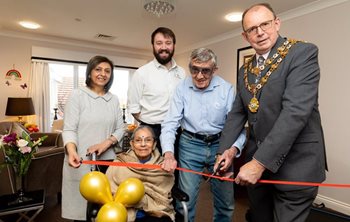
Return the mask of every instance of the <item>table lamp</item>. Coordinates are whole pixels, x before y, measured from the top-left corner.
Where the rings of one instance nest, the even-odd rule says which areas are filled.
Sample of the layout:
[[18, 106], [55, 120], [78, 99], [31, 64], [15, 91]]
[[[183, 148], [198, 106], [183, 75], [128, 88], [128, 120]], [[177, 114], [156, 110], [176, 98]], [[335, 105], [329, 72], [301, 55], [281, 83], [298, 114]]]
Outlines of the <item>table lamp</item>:
[[24, 123], [23, 118], [23, 116], [29, 115], [33, 115], [35, 114], [32, 98], [29, 97], [25, 98], [15, 98], [9, 97], [7, 103], [5, 115], [8, 116], [18, 116], [18, 122], [22, 123], [23, 124]]

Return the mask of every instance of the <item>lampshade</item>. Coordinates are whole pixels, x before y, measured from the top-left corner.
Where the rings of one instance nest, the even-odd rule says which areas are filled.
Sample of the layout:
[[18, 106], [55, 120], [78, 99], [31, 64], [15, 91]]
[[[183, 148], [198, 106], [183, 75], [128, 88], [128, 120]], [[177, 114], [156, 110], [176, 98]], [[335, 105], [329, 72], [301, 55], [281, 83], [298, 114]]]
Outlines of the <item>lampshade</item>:
[[174, 0], [144, 0], [144, 9], [148, 12], [158, 17], [160, 17], [163, 15], [169, 14], [173, 12], [175, 8], [174, 4]]
[[35, 114], [32, 98], [13, 98], [9, 97], [7, 103], [5, 115], [10, 116], [18, 116], [33, 115]]

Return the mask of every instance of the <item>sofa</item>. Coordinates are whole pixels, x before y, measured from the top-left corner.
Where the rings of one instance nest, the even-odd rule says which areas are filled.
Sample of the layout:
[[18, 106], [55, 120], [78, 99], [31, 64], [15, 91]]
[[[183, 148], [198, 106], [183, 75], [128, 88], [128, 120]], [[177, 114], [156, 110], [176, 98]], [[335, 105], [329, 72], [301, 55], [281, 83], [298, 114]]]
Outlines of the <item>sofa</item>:
[[[20, 123], [14, 122], [0, 122], [0, 135], [6, 134], [10, 132], [15, 132], [20, 135], [24, 132], [29, 134], [31, 138], [35, 140], [45, 135], [48, 136], [35, 154], [25, 178], [24, 187], [26, 191], [38, 190], [39, 189], [45, 189], [45, 196], [57, 195], [59, 201], [60, 200], [60, 196], [62, 184], [62, 170], [64, 155], [64, 148], [61, 133], [29, 133]], [[7, 166], [1, 170], [0, 175], [1, 180], [0, 187], [0, 195], [14, 193], [14, 175], [11, 166]], [[4, 162], [4, 153], [1, 149], [0, 156], [0, 163]]]

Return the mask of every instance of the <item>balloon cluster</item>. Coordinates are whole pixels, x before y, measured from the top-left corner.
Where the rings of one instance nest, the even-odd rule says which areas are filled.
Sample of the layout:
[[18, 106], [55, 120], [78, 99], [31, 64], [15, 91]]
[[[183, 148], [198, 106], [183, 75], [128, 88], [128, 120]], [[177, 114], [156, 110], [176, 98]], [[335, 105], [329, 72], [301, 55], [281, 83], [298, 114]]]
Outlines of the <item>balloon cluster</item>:
[[99, 211], [96, 218], [97, 222], [112, 222], [118, 221], [122, 222], [127, 221], [127, 211], [125, 207], [131, 206], [137, 203], [141, 200], [144, 195], [145, 191], [143, 183], [139, 179], [135, 178], [130, 178], [124, 181], [120, 184], [116, 193], [113, 201], [110, 185], [108, 179], [105, 174], [97, 171], [92, 171], [83, 176], [80, 182], [80, 192], [85, 199], [91, 202], [96, 203], [103, 205]]

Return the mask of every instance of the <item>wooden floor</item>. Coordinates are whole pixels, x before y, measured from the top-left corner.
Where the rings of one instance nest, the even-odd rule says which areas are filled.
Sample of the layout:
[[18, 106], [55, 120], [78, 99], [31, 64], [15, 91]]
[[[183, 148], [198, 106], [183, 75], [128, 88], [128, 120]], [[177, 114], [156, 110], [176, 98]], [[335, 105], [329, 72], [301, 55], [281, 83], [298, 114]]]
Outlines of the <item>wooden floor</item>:
[[[198, 201], [197, 208], [196, 222], [212, 222], [212, 215], [213, 211], [212, 206], [212, 196], [210, 192], [210, 187], [208, 183], [202, 183], [202, 184]], [[61, 218], [61, 205], [57, 203], [57, 199], [53, 197], [46, 198], [45, 209], [39, 214], [35, 220], [35, 222], [70, 222], [72, 221]], [[234, 222], [245, 222], [244, 215], [246, 211], [247, 207], [247, 199], [242, 195], [237, 195], [234, 218]], [[13, 216], [0, 217], [0, 221], [8, 222], [12, 222], [17, 220], [17, 216], [11, 215]]]
[[[199, 197], [197, 203], [195, 222], [212, 222], [213, 209], [212, 202], [212, 195], [210, 191], [210, 184], [206, 183], [202, 183], [201, 185]], [[234, 216], [233, 221], [236, 222], [246, 222], [245, 218], [245, 214], [248, 208], [248, 202], [245, 191], [244, 189], [238, 189], [236, 190], [235, 199], [235, 203]]]
[[[210, 187], [208, 183], [202, 183], [200, 190], [200, 194], [198, 199], [197, 206], [196, 217], [195, 222], [211, 222], [212, 220], [213, 209], [212, 206], [212, 196], [210, 192]], [[61, 218], [61, 205], [57, 203], [57, 197], [48, 197], [46, 201], [44, 210], [39, 214], [35, 220], [35, 222], [70, 222], [72, 221]], [[350, 217], [346, 215], [342, 215], [334, 211], [329, 211], [332, 213], [328, 213], [323, 210], [312, 210], [311, 213], [306, 222], [350, 222]], [[248, 208], [248, 202], [245, 190], [241, 188], [235, 190], [235, 203], [234, 222], [246, 222], [245, 218], [245, 214]], [[12, 222], [17, 220], [17, 215], [8, 215], [0, 217], [0, 222]]]

